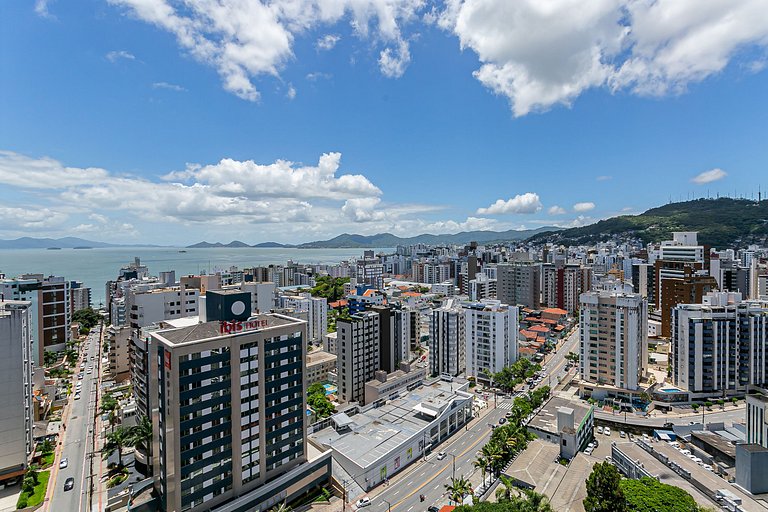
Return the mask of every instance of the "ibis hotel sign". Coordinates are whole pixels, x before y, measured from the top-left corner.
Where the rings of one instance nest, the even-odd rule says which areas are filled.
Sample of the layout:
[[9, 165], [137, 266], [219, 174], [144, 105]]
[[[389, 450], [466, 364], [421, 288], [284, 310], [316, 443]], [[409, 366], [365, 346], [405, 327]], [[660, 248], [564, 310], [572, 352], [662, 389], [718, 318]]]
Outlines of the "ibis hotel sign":
[[220, 335], [225, 335], [262, 329], [268, 326], [268, 321], [265, 319], [250, 319], [242, 321], [220, 321]]

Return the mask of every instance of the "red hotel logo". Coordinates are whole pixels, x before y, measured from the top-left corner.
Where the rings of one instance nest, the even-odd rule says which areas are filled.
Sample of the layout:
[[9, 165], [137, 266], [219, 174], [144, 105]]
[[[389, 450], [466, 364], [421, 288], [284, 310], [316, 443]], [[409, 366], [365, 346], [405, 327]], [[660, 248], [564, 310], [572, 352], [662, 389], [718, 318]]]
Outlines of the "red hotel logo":
[[264, 328], [268, 326], [268, 321], [265, 319], [253, 319], [255, 320], [237, 321], [220, 321], [220, 335], [236, 333], [260, 329]]

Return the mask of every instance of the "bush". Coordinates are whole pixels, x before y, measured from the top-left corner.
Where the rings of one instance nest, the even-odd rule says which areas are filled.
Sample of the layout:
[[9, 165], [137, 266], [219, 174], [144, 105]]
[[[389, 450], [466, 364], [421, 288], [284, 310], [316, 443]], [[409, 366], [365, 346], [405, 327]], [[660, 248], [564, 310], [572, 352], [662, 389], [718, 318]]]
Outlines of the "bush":
[[28, 505], [27, 496], [23, 494], [22, 494], [19, 499], [16, 506], [16, 509], [23, 509], [27, 507]]

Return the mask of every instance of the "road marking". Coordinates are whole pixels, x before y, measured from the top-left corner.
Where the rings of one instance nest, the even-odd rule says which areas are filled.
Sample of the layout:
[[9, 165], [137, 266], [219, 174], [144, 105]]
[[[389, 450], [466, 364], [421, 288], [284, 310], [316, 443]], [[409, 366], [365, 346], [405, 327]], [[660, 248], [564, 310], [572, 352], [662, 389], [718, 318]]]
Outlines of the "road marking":
[[413, 480], [412, 480], [408, 482], [408, 486], [411, 486], [413, 484]]

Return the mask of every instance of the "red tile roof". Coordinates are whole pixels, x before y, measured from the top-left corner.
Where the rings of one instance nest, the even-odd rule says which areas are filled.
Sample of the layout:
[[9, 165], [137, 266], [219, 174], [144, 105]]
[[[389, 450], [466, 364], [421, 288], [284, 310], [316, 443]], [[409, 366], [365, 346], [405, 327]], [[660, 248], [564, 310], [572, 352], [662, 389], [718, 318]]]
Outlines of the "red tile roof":
[[567, 315], [568, 313], [567, 311], [559, 308], [547, 308], [542, 311], [542, 313], [545, 313], [557, 315]]
[[529, 330], [532, 331], [542, 333], [548, 333], [550, 329], [542, 325], [537, 325], [530, 327]]

